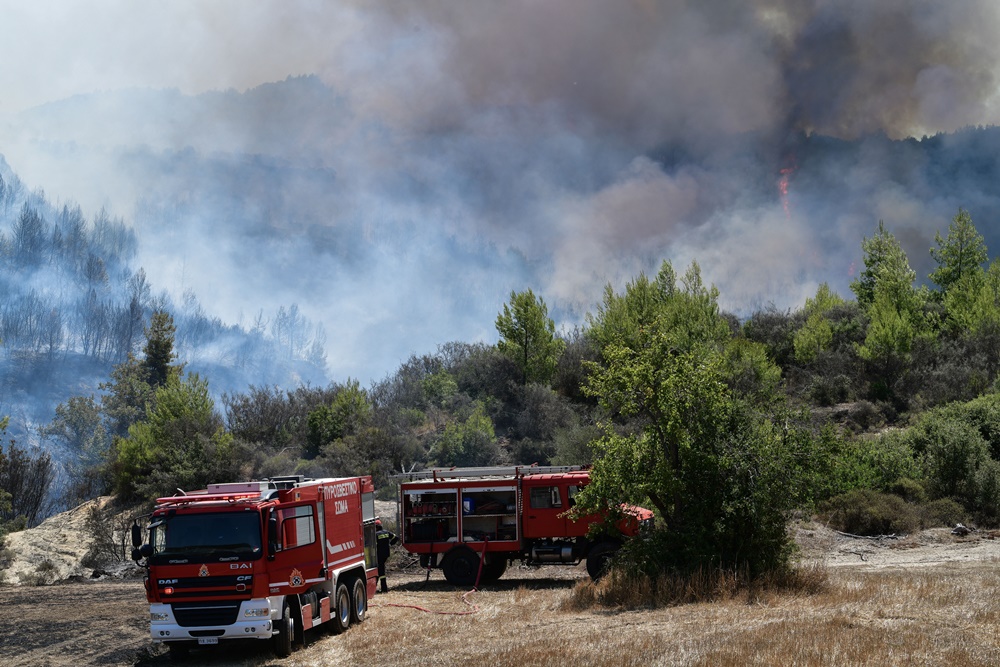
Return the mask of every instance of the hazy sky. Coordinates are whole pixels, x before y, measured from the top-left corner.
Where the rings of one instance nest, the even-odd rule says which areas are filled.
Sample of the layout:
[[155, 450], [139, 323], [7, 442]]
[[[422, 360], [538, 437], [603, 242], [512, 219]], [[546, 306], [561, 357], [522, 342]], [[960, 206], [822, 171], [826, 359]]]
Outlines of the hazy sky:
[[[230, 0], [108, 1], [0, 0], [0, 151], [23, 178], [59, 200], [74, 199], [90, 209], [106, 203], [129, 218], [135, 198], [148, 186], [119, 171], [117, 152], [140, 146], [156, 151], [267, 155], [296, 164], [321, 165], [337, 175], [342, 212], [303, 221], [274, 220], [267, 253], [249, 274], [245, 254], [203, 261], [195, 245], [168, 256], [146, 249], [144, 260], [153, 283], [171, 290], [194, 285], [207, 308], [228, 318], [253, 312], [261, 302], [261, 282], [277, 304], [295, 301], [335, 339], [332, 370], [362, 374], [388, 371], [411, 351], [422, 352], [445, 340], [488, 338], [504, 293], [531, 286], [561, 311], [577, 315], [591, 308], [608, 280], [616, 286], [667, 257], [680, 269], [696, 259], [729, 306], [773, 301], [786, 308], [800, 303], [834, 275], [841, 289], [878, 217], [911, 227], [914, 248], [932, 237], [942, 210], [903, 206], [900, 192], [868, 189], [861, 171], [844, 175], [864, 196], [855, 208], [823, 223], [777, 198], [785, 140], [798, 131], [855, 140], [878, 132], [899, 139], [1000, 120], [1000, 5], [993, 0], [555, 0], [366, 2]], [[110, 107], [90, 118], [48, 123], [35, 107], [86, 93], [175, 88], [185, 95], [250, 88], [300, 75], [316, 75], [339, 100], [336, 114], [284, 100], [260, 102], [258, 123], [197, 122], [146, 109], [142, 121], [120, 119]], [[331, 256], [324, 239], [337, 237], [348, 218], [368, 231], [367, 274], [329, 270], [332, 279], [289, 282], [286, 267]], [[530, 286], [504, 262], [468, 282], [477, 286], [465, 299], [454, 295], [462, 280], [438, 271], [455, 253], [449, 244], [490, 248], [501, 259], [513, 251], [530, 270]], [[381, 256], [377, 236], [388, 220], [406, 220], [424, 254]], [[421, 294], [438, 310], [418, 331], [399, 331], [398, 318]], [[740, 165], [733, 147], [752, 135], [762, 148], [751, 152], [774, 169]], [[285, 145], [266, 119], [294, 116], [294, 137]], [[216, 233], [209, 221], [194, 218], [181, 223], [191, 239]], [[746, 202], [744, 194], [761, 181], [776, 192], [772, 202]], [[74, 148], [72, 159], [45, 154], [55, 144]], [[216, 250], [240, 246], [241, 238], [212, 238]], [[333, 309], [352, 314], [350, 327], [323, 314]], [[377, 359], [357, 363], [368, 347]]]

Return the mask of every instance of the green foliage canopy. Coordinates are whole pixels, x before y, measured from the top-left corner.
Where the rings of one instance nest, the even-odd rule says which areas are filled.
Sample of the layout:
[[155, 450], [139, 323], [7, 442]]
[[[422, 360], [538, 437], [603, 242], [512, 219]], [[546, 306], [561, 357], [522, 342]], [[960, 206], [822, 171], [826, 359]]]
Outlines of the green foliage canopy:
[[[653, 542], [657, 548], [645, 552], [642, 565], [648, 571], [716, 565], [747, 568], [757, 573], [785, 566], [790, 547], [784, 527], [785, 513], [795, 496], [793, 480], [788, 478], [788, 453], [781, 433], [737, 392], [726, 351], [732, 341], [729, 326], [718, 313], [716, 289], [703, 286], [697, 264], [690, 267], [680, 287], [675, 284], [672, 267], [666, 262], [653, 283], [641, 276], [627, 287], [624, 296], [606, 290], [605, 303], [593, 323], [596, 338], [602, 342], [602, 364], [593, 363], [587, 389], [615, 419], [604, 422], [604, 436], [596, 442], [592, 482], [580, 496], [580, 507], [589, 510], [626, 503], [653, 504], [663, 525]], [[736, 358], [768, 364], [763, 355], [741, 354]], [[775, 378], [775, 371], [760, 370], [759, 377]], [[760, 346], [742, 340], [741, 346]]]
[[151, 499], [178, 489], [196, 489], [224, 477], [237, 477], [240, 463], [235, 456], [232, 436], [224, 430], [221, 418], [216, 412], [205, 381], [195, 373], [182, 380], [173, 376], [169, 377], [166, 384], [157, 389], [155, 404], [150, 406], [144, 419], [130, 426], [127, 437], [116, 441], [114, 447], [115, 460], [112, 467], [116, 492], [126, 497]]
[[547, 307], [543, 299], [535, 296], [530, 288], [520, 293], [512, 292], [508, 304], [504, 304], [502, 313], [498, 315], [495, 325], [500, 335], [498, 349], [518, 366], [522, 374], [522, 383], [536, 382], [549, 384], [556, 370], [559, 358], [565, 347], [565, 342], [556, 336], [554, 321], [548, 317]]

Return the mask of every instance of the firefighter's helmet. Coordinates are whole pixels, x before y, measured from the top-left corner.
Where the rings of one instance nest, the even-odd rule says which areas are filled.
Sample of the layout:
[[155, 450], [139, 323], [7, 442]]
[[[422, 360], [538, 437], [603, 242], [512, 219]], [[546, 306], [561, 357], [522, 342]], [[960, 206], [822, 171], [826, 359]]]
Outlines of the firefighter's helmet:
[[375, 520], [375, 524], [376, 528], [382, 528], [382, 522], [380, 518], [378, 518]]

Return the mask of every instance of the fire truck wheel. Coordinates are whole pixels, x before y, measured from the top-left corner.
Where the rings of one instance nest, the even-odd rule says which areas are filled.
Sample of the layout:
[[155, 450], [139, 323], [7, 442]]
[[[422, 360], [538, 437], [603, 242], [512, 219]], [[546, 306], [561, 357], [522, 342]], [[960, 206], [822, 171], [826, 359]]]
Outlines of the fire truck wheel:
[[487, 560], [483, 565], [481, 577], [481, 582], [495, 582], [503, 575], [507, 567], [508, 562], [506, 558], [498, 557], [494, 557]]
[[333, 624], [332, 628], [334, 633], [339, 634], [347, 630], [350, 624], [352, 616], [352, 607], [350, 594], [346, 585], [342, 583], [337, 586], [334, 601], [334, 616], [332, 620]]
[[368, 602], [367, 599], [367, 588], [365, 579], [359, 577], [355, 579], [352, 589], [351, 600], [351, 623], [359, 623], [363, 622], [366, 616]]
[[281, 618], [276, 623], [276, 629], [279, 633], [273, 636], [273, 648], [276, 655], [281, 658], [288, 657], [292, 653], [295, 630], [295, 625], [290, 606], [286, 601], [283, 607]]
[[604, 573], [610, 561], [618, 550], [620, 546], [612, 542], [602, 542], [595, 545], [590, 551], [587, 556], [586, 563], [587, 570], [592, 580], [597, 581]]
[[474, 585], [479, 571], [479, 556], [468, 547], [460, 547], [449, 552], [446, 556], [441, 566], [447, 581], [451, 584], [457, 586], [467, 586]]

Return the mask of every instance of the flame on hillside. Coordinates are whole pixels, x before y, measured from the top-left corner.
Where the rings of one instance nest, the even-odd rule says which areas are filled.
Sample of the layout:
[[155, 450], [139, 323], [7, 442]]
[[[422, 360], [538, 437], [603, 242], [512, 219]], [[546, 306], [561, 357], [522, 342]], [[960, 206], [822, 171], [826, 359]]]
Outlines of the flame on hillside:
[[791, 220], [789, 198], [789, 186], [792, 175], [797, 171], [797, 164], [794, 155], [790, 155], [786, 160], [786, 166], [779, 170], [778, 190], [784, 211], [787, 219]]

